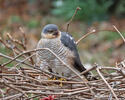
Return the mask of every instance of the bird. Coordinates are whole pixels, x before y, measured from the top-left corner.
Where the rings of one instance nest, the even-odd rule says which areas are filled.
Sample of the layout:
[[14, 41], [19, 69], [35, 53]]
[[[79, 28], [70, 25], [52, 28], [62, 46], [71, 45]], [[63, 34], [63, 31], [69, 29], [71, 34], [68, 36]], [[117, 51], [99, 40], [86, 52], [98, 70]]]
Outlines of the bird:
[[[41, 38], [38, 43], [37, 45], [37, 49], [42, 48], [48, 48], [53, 52], [66, 64], [72, 68], [78, 73], [85, 71], [86, 69], [81, 62], [78, 52], [76, 43], [74, 39], [71, 34], [67, 32], [63, 32], [59, 30], [58, 26], [54, 24], [48, 24], [44, 26], [41, 33]], [[36, 52], [36, 64], [38, 67], [39, 65], [41, 70], [44, 70], [57, 74], [67, 77], [70, 77], [74, 75], [74, 73], [60, 62], [51, 52], [45, 49], [44, 49]], [[92, 75], [89, 72], [83, 75], [89, 80], [88, 76]]]

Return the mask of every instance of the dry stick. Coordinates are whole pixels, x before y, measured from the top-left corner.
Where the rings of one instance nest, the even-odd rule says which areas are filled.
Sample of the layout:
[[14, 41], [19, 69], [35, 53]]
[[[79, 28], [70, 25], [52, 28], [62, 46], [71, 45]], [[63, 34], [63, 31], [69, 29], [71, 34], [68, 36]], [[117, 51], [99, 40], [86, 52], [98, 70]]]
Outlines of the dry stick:
[[26, 37], [25, 33], [26, 34], [22, 27], [19, 27], [20, 30], [23, 34], [23, 38], [24, 38], [23, 43], [26, 47], [27, 42], [26, 44], [27, 40]]
[[[26, 34], [22, 27], [19, 27], [20, 30], [23, 34], [23, 39], [22, 43], [25, 51], [27, 50], [26, 44], [27, 44]], [[30, 59], [31, 64], [34, 65], [34, 61], [32, 57]], [[31, 53], [28, 53], [29, 56], [31, 56]]]
[[[54, 95], [68, 95], [69, 96], [74, 95], [80, 93], [89, 91], [89, 89], [84, 89], [86, 90], [82, 90], [73, 92], [66, 93], [62, 92], [55, 92], [57, 93], [51, 92], [46, 92], [34, 91], [23, 91], [26, 93], [41, 94]], [[91, 89], [93, 89], [92, 87]]]
[[69, 78], [65, 77], [58, 74], [53, 73], [41, 70], [39, 67], [34, 67], [33, 65], [29, 64], [26, 63], [21, 61], [22, 60], [17, 59], [13, 60], [14, 58], [8, 56], [1, 53], [0, 52], [0, 56], [1, 56], [8, 59], [21, 63], [26, 65], [34, 69], [35, 70], [36, 70], [41, 73], [42, 71], [42, 73], [46, 73], [54, 76], [64, 78], [68, 80], [72, 80]]
[[[125, 75], [121, 69], [120, 67], [120, 70], [118, 71], [124, 78], [125, 76]], [[118, 63], [116, 61], [116, 68], [118, 68]]]
[[3, 97], [2, 100], [11, 100], [11, 99], [15, 100], [20, 97], [24, 95], [21, 93], [20, 93], [6, 97]]
[[10, 34], [11, 33], [7, 33], [8, 38], [12, 41], [22, 46], [23, 46], [22, 42], [18, 40], [13, 38]]
[[33, 56], [35, 55], [35, 53], [33, 54], [22, 60], [22, 61], [15, 65], [15, 67], [16, 67], [22, 63], [29, 59]]
[[117, 29], [115, 25], [112, 26], [115, 28], [115, 29], [119, 34], [125, 43], [125, 39], [121, 32]]
[[[20, 76], [20, 77], [23, 77], [37, 82], [42, 83], [46, 82], [47, 83], [83, 84], [83, 83], [88, 83], [88, 82], [76, 82], [77, 81], [43, 80], [43, 79], [39, 81], [39, 80], [36, 79], [33, 79], [32, 77], [21, 75], [20, 74], [0, 74], [0, 76]], [[91, 82], [89, 82], [90, 85], [94, 85], [92, 84], [93, 82], [91, 81]], [[19, 83], [13, 83], [13, 84], [19, 84]], [[98, 84], [98, 85], [100, 85]], [[94, 84], [95, 85], [95, 84]]]
[[[34, 83], [26, 83], [26, 82], [21, 83], [21, 82], [20, 83], [18, 82], [18, 83], [17, 82], [7, 82], [7, 84], [13, 84], [13, 85], [17, 85], [20, 86], [21, 85], [22, 86], [23, 85], [23, 86], [29, 86], [29, 87], [33, 87], [37, 89], [38, 86], [39, 88], [44, 88], [47, 89], [46, 86], [42, 86], [41, 84], [40, 85], [34, 84]], [[50, 89], [52, 89], [51, 87]], [[49, 88], [48, 88], [49, 89]]]
[[[93, 67], [80, 73], [80, 75], [83, 75], [91, 71], [92, 70], [93, 70], [98, 66], [93, 66]], [[74, 78], [79, 77], [75, 75], [70, 78]]]
[[[35, 90], [33, 91], [39, 90], [43, 90], [41, 91], [46, 90], [48, 90], [53, 91], [53, 90], [67, 92], [71, 92], [83, 90], [88, 89], [87, 87], [82, 88], [84, 87], [73, 89], [62, 89], [48, 88], [44, 88], [36, 87], [38, 88], [34, 87], [23, 86], [21, 85], [22, 86], [16, 85], [15, 86], [16, 88], [20, 88], [26, 90], [24, 89], [29, 90]], [[123, 89], [122, 88], [122, 90], [123, 90]], [[91, 94], [90, 93], [90, 95], [91, 95]]]
[[8, 59], [21, 63], [26, 65], [34, 69], [35, 70], [36, 70], [41, 73], [42, 71], [42, 73], [46, 73], [54, 76], [64, 78], [68, 80], [72, 80], [69, 78], [65, 77], [58, 74], [53, 73], [41, 70], [39, 67], [34, 67], [33, 65], [29, 64], [26, 63], [21, 61], [22, 60], [17, 59], [13, 60], [14, 58], [8, 56], [1, 53], [0, 52], [0, 56], [1, 56]]
[[96, 68], [97, 71], [99, 75], [103, 80], [108, 87], [109, 88], [116, 99], [117, 100], [119, 100], [112, 88], [108, 83], [101, 73], [99, 69], [100, 68]]
[[[1, 37], [0, 38], [0, 42], [7, 48], [12, 50], [12, 48], [7, 44], [5, 44], [7, 43], [3, 41]], [[18, 50], [15, 50], [16, 54], [20, 54], [18, 53], [23, 52], [21, 50], [16, 47], [13, 47]]]
[[[35, 67], [34, 66], [21, 61], [22, 60], [16, 59], [14, 61], [24, 64], [31, 67]], [[14, 58], [3, 54], [1, 53], [0, 52], [0, 56], [8, 59], [13, 60]]]
[[[16, 53], [14, 48], [17, 47], [13, 44], [12, 43], [13, 39], [12, 38], [8, 32], [7, 35], [10, 39], [9, 41], [8, 39], [8, 44], [9, 44], [12, 51], [13, 51], [14, 57], [16, 57]], [[20, 72], [20, 70], [18, 69], [14, 66], [14, 67], [18, 72], [19, 74]], [[15, 78], [16, 81], [16, 76], [14, 76]], [[13, 68], [13, 67], [12, 66], [12, 68]]]
[[67, 24], [67, 27], [66, 32], [68, 32], [68, 29], [70, 24], [77, 13], [78, 10], [82, 10], [81, 9], [80, 7], [77, 7], [72, 17]]
[[[22, 43], [22, 42], [18, 40], [13, 38], [8, 32], [7, 35], [11, 41], [12, 41], [18, 44], [23, 47], [24, 50], [26, 51], [27, 50], [26, 45], [25, 43], [27, 42]], [[32, 66], [34, 63], [33, 59], [31, 57], [30, 59]], [[28, 57], [29, 56], [32, 54], [28, 53]], [[23, 35], [24, 37], [25, 38], [26, 38], [25, 35]], [[25, 39], [24, 39], [25, 41], [27, 40]], [[17, 48], [16, 45], [15, 47]], [[22, 28], [20, 29], [22, 30]], [[20, 31], [22, 32], [24, 31]], [[22, 33], [24, 34], [26, 33]]]
[[[63, 60], [59, 58], [61, 57], [59, 57], [52, 51], [48, 48], [39, 48], [37, 49], [26, 51], [17, 56], [13, 59], [6, 63], [2, 64], [2, 66], [5, 66], [18, 58], [25, 54], [29, 53], [30, 52], [34, 52], [42, 50], [47, 50], [53, 54], [60, 62], [74, 73], [82, 80], [85, 81], [87, 81], [85, 77], [83, 75], [83, 78], [73, 69], [64, 62], [63, 61]], [[84, 84], [90, 89], [90, 90], [93, 95], [95, 93], [92, 91], [87, 83]]]
[[4, 90], [0, 89], [0, 93], [3, 98], [5, 96], [3, 91]]
[[95, 28], [94, 30], [91, 31], [84, 35], [79, 39], [76, 41], [77, 46], [78, 44], [81, 40], [85, 38], [89, 35], [96, 32]]
[[3, 82], [4, 85], [17, 91], [22, 93], [22, 94], [26, 96], [24, 97], [28, 97], [25, 93], [25, 92], [20, 89], [14, 87], [14, 86], [6, 84], [8, 83]]
[[43, 94], [40, 94], [33, 96], [26, 99], [24, 100], [33, 100], [31, 99], [39, 97]]
[[[73, 84], [82, 84], [86, 82], [79, 82], [71, 81], [67, 81], [53, 80], [40, 80], [40, 81], [36, 79], [34, 80], [35, 79], [31, 77], [18, 74], [0, 74], [0, 76], [20, 76], [31, 80], [41, 83], [45, 83], [43, 82], [50, 83], [60, 83]], [[14, 83], [17, 84], [19, 83]]]
[[10, 46], [5, 43], [0, 36], [0, 41], [3, 45], [9, 49], [10, 49]]

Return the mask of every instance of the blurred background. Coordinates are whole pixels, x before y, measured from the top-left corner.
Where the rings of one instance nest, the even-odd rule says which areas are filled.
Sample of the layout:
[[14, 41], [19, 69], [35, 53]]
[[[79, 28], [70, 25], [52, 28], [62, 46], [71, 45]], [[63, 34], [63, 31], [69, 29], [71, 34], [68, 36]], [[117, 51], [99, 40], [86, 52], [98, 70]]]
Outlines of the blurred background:
[[[22, 33], [18, 27], [22, 27], [26, 35], [27, 39], [27, 49], [31, 49], [35, 48], [37, 43], [40, 38], [40, 34], [42, 29], [44, 25], [51, 23], [56, 24], [58, 25], [61, 31], [66, 31], [66, 23], [70, 20], [74, 13], [77, 6], [78, 8], [78, 5], [81, 9], [76, 15], [71, 24], [70, 23], [69, 31], [73, 36], [76, 40], [77, 40], [92, 29], [96, 29], [97, 31], [96, 33], [91, 35], [79, 43], [78, 48], [82, 62], [85, 64], [94, 64], [95, 62], [99, 64], [107, 66], [111, 66], [115, 65], [115, 63], [120, 61], [124, 59], [125, 57], [125, 46], [122, 39], [112, 26], [113, 25], [115, 25], [122, 33], [124, 37], [125, 35], [125, 0], [0, 0], [0, 35], [3, 39], [7, 39], [6, 33], [10, 33], [13, 37], [18, 39], [21, 40], [22, 34]], [[7, 54], [11, 56], [12, 56], [11, 51], [7, 49], [0, 43], [0, 49], [1, 53]], [[2, 60], [0, 57], [0, 61], [3, 62]]]

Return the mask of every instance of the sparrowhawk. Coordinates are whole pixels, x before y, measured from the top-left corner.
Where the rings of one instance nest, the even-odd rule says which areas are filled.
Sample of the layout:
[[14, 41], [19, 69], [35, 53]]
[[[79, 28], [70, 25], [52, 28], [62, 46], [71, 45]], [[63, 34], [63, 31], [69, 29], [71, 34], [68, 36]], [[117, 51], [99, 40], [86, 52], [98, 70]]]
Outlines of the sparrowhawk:
[[[86, 70], [84, 66], [82, 64], [80, 60], [79, 54], [78, 53], [76, 44], [74, 39], [70, 34], [66, 32], [62, 32], [58, 29], [57, 25], [53, 24], [47, 24], [43, 29], [41, 33], [41, 37], [42, 36], [38, 43], [37, 48], [48, 48], [58, 56], [64, 62], [69, 66], [73, 68], [78, 73]], [[49, 51], [47, 50], [41, 50], [36, 52], [37, 61], [37, 65], [40, 66], [41, 69], [44, 70], [50, 71], [57, 74], [62, 75], [66, 77], [71, 77], [69, 76], [73, 75], [73, 72], [65, 66]], [[89, 74], [90, 76], [90, 73], [86, 73], [85, 76], [86, 78]]]

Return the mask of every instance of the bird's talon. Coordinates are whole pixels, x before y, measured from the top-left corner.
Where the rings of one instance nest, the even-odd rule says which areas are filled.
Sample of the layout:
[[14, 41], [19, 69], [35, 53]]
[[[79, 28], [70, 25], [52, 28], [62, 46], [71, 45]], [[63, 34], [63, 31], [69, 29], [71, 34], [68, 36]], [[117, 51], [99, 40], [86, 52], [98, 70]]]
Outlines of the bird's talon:
[[[66, 79], [65, 78], [61, 78], [58, 80], [62, 81], [66, 81]], [[63, 85], [63, 83], [61, 81], [59, 85], [61, 88]]]

